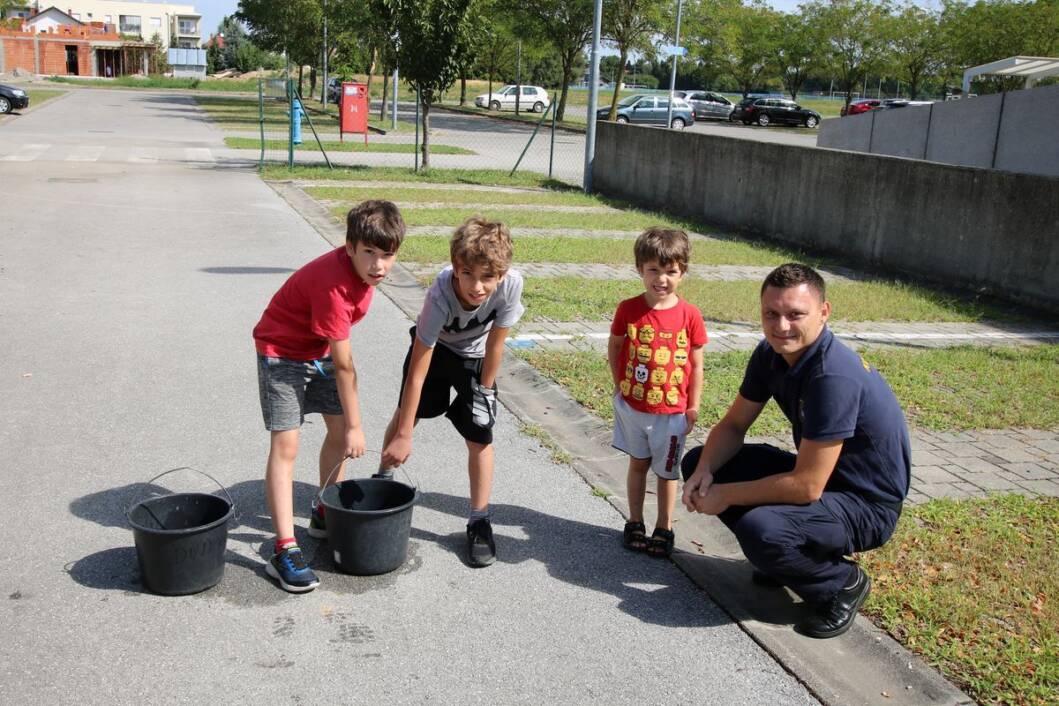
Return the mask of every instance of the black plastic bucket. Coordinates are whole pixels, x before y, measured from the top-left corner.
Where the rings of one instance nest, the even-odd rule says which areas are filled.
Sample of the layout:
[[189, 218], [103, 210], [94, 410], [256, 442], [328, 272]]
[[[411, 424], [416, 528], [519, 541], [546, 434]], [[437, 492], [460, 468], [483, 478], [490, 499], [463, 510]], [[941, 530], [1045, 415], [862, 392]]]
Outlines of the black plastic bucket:
[[325, 488], [319, 496], [324, 509], [329, 543], [333, 551], [334, 562], [342, 572], [358, 575], [376, 575], [393, 571], [406, 561], [413, 509], [417, 496], [417, 489], [398, 481], [386, 479], [345, 480]]
[[164, 595], [184, 595], [200, 592], [217, 584], [223, 577], [229, 520], [234, 512], [234, 504], [231, 500], [204, 493], [175, 493], [141, 501], [130, 508], [126, 515], [133, 529], [136, 551], [143, 585], [152, 592]]

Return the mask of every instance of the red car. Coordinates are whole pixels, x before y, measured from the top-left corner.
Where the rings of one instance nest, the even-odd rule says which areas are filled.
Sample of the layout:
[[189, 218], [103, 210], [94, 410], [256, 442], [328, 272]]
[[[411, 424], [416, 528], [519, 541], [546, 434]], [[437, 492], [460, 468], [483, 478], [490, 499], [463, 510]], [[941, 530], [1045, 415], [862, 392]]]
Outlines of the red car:
[[881, 100], [877, 99], [863, 99], [851, 102], [848, 107], [843, 107], [840, 112], [841, 116], [861, 114], [879, 108], [881, 104]]

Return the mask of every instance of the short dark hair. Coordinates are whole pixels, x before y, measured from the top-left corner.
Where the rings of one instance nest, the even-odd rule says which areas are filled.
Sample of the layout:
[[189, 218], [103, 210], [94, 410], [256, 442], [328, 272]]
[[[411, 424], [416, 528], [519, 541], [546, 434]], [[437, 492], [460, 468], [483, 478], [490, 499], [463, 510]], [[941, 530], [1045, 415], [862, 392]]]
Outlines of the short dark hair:
[[776, 268], [768, 274], [762, 285], [760, 293], [763, 295], [766, 288], [770, 286], [783, 289], [799, 286], [805, 284], [816, 292], [821, 302], [826, 301], [826, 288], [824, 279], [810, 266], [798, 263], [786, 263]]
[[686, 233], [682, 230], [657, 226], [646, 229], [636, 240], [634, 247], [635, 263], [638, 270], [649, 261], [656, 261], [663, 267], [673, 264], [677, 264], [683, 273], [687, 271], [690, 254], [690, 242]]
[[346, 242], [351, 245], [364, 244], [391, 252], [397, 251], [402, 243], [406, 229], [405, 223], [396, 205], [388, 200], [366, 200], [351, 208], [346, 217]]

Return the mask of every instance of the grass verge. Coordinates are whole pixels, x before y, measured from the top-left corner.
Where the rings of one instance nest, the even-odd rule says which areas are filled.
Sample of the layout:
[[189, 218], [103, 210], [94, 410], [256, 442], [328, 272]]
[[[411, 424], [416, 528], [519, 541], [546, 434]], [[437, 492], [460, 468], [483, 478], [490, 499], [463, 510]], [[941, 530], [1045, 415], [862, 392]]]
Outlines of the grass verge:
[[[864, 359], [876, 367], [890, 383], [912, 426], [934, 430], [1002, 429], [1012, 427], [1044, 429], [1059, 429], [1059, 382], [1053, 372], [1059, 368], [1059, 346], [1045, 345], [1015, 349], [966, 347], [920, 351], [876, 349], [863, 352]], [[575, 400], [602, 419], [612, 419], [611, 396], [613, 387], [604, 353], [539, 348], [516, 352], [549, 378], [566, 388]], [[713, 424], [721, 418], [738, 391], [750, 352], [730, 352], [706, 355], [703, 397], [699, 419], [705, 427]], [[757, 434], [789, 434], [790, 427], [774, 403], [769, 404], [750, 432]]]
[[38, 105], [56, 97], [64, 94], [68, 91], [62, 90], [55, 90], [43, 89], [27, 88], [26, 91], [30, 99], [30, 107]]
[[512, 204], [516, 205], [597, 206], [608, 205], [604, 200], [576, 191], [489, 191], [437, 188], [351, 187], [309, 187], [304, 190], [314, 198], [345, 202], [351, 204], [367, 199], [385, 199], [399, 202], [414, 203], [418, 202], [456, 204]]
[[535, 439], [548, 451], [551, 459], [555, 463], [567, 465], [572, 461], [572, 456], [557, 445], [548, 433], [543, 428], [538, 425], [520, 421], [519, 426], [520, 433]]
[[[832, 302], [833, 320], [860, 321], [932, 322], [970, 322], [1002, 317], [1003, 313], [984, 304], [957, 299], [935, 291], [904, 283], [877, 281], [837, 281], [828, 284], [828, 298]], [[524, 300], [527, 310], [536, 317], [558, 321], [606, 320], [611, 317], [617, 302], [642, 292], [642, 285], [633, 279], [624, 281], [589, 279], [576, 277], [530, 278], [525, 281]], [[756, 322], [760, 319], [759, 302], [760, 283], [756, 281], [712, 281], [695, 279], [693, 275], [679, 288], [681, 295], [700, 309], [705, 319], [716, 321]]]
[[571, 186], [558, 181], [549, 179], [543, 174], [532, 172], [518, 172], [511, 176], [506, 170], [478, 170], [433, 168], [416, 172], [412, 168], [355, 166], [338, 167], [332, 170], [322, 166], [296, 166], [290, 169], [283, 165], [265, 165], [261, 175], [265, 180], [286, 180], [290, 179], [340, 181], [376, 181], [487, 185], [492, 186], [517, 186], [573, 190]]
[[[634, 209], [618, 210], [608, 213], [583, 213], [559, 212], [533, 208], [522, 211], [493, 211], [479, 208], [478, 213], [488, 219], [502, 221], [512, 228], [534, 228], [631, 231], [638, 232], [652, 226], [660, 225], [688, 230], [696, 230], [692, 223], [664, 217], [663, 215]], [[402, 210], [407, 225], [438, 226], [456, 226], [472, 214], [465, 208], [437, 208], [425, 209], [407, 208]]]
[[1059, 499], [1004, 495], [981, 500], [936, 500], [905, 512], [891, 541], [880, 549], [859, 557], [873, 578], [874, 590], [863, 609], [873, 620], [984, 704], [1054, 704], [1059, 687], [1059, 573], [1055, 571], [1054, 553], [1059, 537]]
[[[634, 274], [633, 240], [609, 238], [578, 238], [519, 236], [515, 239], [516, 261], [526, 263], [551, 263], [628, 265], [630, 275]], [[739, 241], [712, 238], [704, 240], [696, 240], [693, 245], [693, 256], [697, 262], [708, 262], [712, 265], [735, 265], [762, 266], [777, 265], [787, 260], [781, 253]], [[399, 257], [403, 261], [423, 263], [441, 263], [449, 260], [449, 239], [432, 236], [408, 236], [402, 245]]]
[[258, 89], [258, 79], [209, 79], [154, 77], [142, 78], [125, 76], [108, 79], [81, 79], [62, 76], [53, 76], [46, 79], [52, 82], [98, 88], [112, 88], [117, 87], [143, 89], [174, 89], [256, 93]]
[[[321, 144], [325, 150], [331, 152], [361, 152], [414, 154], [416, 145], [409, 143], [386, 143], [370, 142], [366, 144], [358, 139], [351, 139], [344, 142], [324, 140]], [[259, 138], [225, 137], [225, 145], [234, 149], [247, 149], [260, 150], [261, 142]], [[450, 145], [432, 144], [430, 148], [432, 154], [447, 155], [472, 155], [476, 153], [471, 150]], [[319, 151], [317, 142], [303, 132], [303, 143], [294, 146], [297, 151]], [[286, 140], [266, 140], [264, 149], [272, 151], [285, 151], [289, 148]]]

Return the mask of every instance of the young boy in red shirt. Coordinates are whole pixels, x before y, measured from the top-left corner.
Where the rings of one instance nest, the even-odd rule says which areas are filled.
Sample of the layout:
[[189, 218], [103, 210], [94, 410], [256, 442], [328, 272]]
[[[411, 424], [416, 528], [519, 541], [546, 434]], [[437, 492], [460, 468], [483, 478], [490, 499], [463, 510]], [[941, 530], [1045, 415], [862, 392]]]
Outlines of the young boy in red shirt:
[[[300, 427], [307, 413], [321, 413], [327, 430], [319, 458], [320, 485], [324, 485], [332, 469], [347, 457], [358, 458], [366, 450], [348, 333], [366, 315], [375, 288], [391, 270], [405, 233], [405, 224], [396, 206], [388, 201], [368, 200], [352, 208], [347, 215], [346, 243], [297, 270], [273, 297], [253, 331], [258, 362], [259, 391], [265, 427], [272, 433], [266, 471], [266, 497], [276, 536], [275, 551], [265, 569], [288, 592], [312, 591], [320, 582], [306, 562], [294, 537], [293, 506], [293, 471], [298, 448]], [[327, 536], [321, 515], [314, 511], [309, 531], [312, 536]], [[341, 480], [343, 470], [339, 468], [334, 481]]]
[[[620, 303], [613, 320], [608, 345], [608, 359], [615, 386], [613, 446], [630, 456], [627, 480], [629, 519], [623, 531], [623, 544], [630, 549], [661, 557], [670, 557], [674, 543], [672, 516], [677, 494], [677, 481], [685, 440], [696, 422], [703, 383], [703, 349], [708, 339], [699, 309], [677, 296], [677, 289], [688, 268], [690, 242], [684, 231], [654, 227], [638, 236], [634, 248], [636, 267], [643, 281], [644, 293]], [[649, 468], [657, 475], [657, 522], [651, 538], [646, 537], [643, 510]]]

